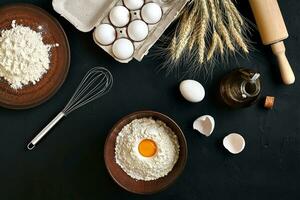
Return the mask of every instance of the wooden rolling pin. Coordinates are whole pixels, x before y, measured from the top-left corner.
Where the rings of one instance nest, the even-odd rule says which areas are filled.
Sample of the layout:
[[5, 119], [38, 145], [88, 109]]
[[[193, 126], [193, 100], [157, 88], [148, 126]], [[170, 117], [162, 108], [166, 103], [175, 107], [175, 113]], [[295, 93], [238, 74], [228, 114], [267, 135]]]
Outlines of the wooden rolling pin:
[[285, 46], [283, 40], [287, 39], [289, 35], [277, 1], [278, 0], [249, 0], [257, 25], [259, 31], [264, 45], [271, 45], [272, 51], [276, 55], [278, 62], [283, 82], [288, 85], [295, 83], [295, 76], [287, 58], [285, 54]]

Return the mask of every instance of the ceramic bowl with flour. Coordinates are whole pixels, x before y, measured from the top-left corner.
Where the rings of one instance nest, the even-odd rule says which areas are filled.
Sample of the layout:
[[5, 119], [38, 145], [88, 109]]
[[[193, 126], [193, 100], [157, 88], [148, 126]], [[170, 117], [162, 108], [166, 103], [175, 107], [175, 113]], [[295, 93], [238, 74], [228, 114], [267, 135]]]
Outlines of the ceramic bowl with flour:
[[63, 29], [55, 18], [39, 7], [29, 4], [11, 4], [7, 6], [0, 7], [0, 32], [1, 30], [0, 40], [0, 106], [13, 109], [24, 109], [36, 106], [46, 101], [56, 93], [64, 81], [68, 73], [70, 62], [70, 51], [68, 41]]
[[139, 194], [150, 194], [158, 192], [165, 189], [172, 184], [184, 169], [187, 157], [187, 144], [183, 133], [178, 125], [170, 118], [160, 113], [152, 111], [141, 111], [129, 115], [121, 119], [111, 130], [107, 138], [104, 152], [105, 164], [111, 176], [115, 181], [119, 185], [128, 191]]

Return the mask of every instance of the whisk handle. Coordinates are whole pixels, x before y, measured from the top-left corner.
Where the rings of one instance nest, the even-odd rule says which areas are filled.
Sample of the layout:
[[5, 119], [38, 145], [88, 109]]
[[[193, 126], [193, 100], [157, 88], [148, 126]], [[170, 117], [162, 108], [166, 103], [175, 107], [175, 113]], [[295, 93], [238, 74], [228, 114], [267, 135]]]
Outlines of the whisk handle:
[[34, 149], [36, 144], [53, 128], [65, 115], [63, 112], [60, 112], [44, 129], [37, 135], [36, 136], [27, 146], [27, 149], [32, 150]]

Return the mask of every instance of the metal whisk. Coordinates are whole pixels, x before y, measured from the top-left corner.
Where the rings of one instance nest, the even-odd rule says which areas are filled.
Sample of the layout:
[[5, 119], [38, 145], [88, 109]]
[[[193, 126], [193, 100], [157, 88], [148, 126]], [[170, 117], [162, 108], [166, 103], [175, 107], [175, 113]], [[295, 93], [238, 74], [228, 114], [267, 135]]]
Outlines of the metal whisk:
[[26, 147], [30, 150], [34, 149], [36, 144], [58, 123], [61, 119], [69, 114], [75, 110], [101, 97], [111, 90], [113, 83], [113, 79], [112, 75], [106, 68], [100, 67], [96, 67], [89, 70], [79, 85], [77, 89], [72, 97], [64, 109], [44, 128]]

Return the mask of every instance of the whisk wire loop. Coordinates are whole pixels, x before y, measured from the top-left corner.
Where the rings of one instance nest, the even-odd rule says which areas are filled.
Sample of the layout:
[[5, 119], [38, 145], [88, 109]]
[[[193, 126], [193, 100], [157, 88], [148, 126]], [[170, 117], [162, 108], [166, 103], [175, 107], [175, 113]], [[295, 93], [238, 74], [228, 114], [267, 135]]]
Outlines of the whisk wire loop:
[[112, 74], [105, 68], [101, 67], [97, 67], [92, 69], [85, 75], [75, 92], [66, 106], [62, 112], [66, 115], [67, 115], [77, 109], [106, 94], [111, 88], [113, 84], [113, 79]]
[[61, 119], [77, 109], [101, 97], [110, 91], [112, 87], [113, 83], [113, 77], [111, 73], [105, 68], [101, 67], [95, 67], [88, 71], [84, 77], [73, 95], [64, 109], [37, 135], [26, 147], [30, 150], [34, 149], [36, 144], [58, 123]]

